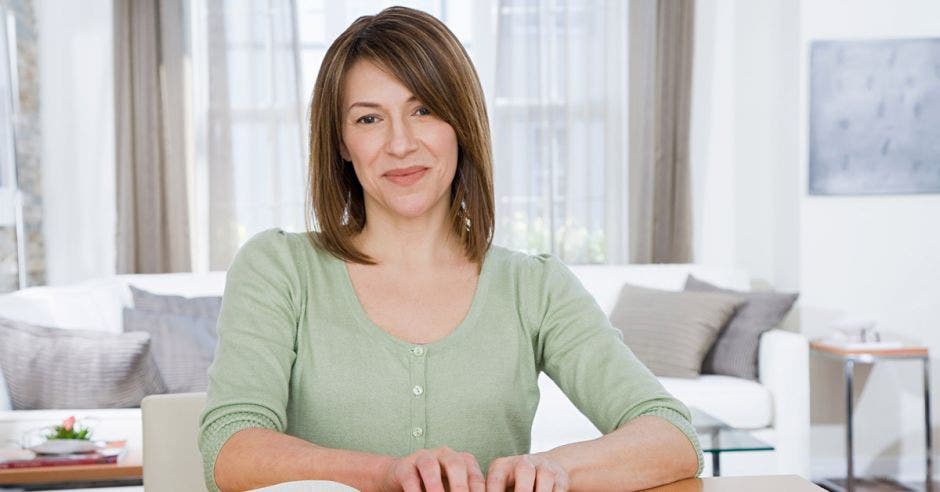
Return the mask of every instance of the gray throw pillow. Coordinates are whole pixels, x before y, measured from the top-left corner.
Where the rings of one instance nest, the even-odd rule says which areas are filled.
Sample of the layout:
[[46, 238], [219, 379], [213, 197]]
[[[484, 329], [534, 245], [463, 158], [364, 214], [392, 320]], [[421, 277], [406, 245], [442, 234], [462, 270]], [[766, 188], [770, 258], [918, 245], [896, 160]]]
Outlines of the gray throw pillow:
[[156, 294], [130, 286], [134, 301], [134, 309], [124, 308], [124, 332], [143, 331], [150, 333], [153, 354], [170, 393], [205, 391], [207, 386], [207, 370], [212, 361], [217, 340], [216, 326], [221, 306], [221, 297], [205, 297], [189, 298], [180, 296]]
[[166, 388], [150, 353], [150, 336], [145, 333], [128, 333], [116, 334], [98, 331], [51, 328], [0, 318], [0, 362], [14, 410], [76, 408], [115, 408], [139, 406], [141, 399], [150, 394], [164, 393]]
[[221, 307], [221, 296], [196, 297], [190, 298], [174, 295], [155, 294], [130, 285], [130, 289], [133, 297], [134, 309], [156, 313], [171, 314], [176, 314], [188, 316], [210, 318], [214, 320], [218, 318]]
[[216, 330], [216, 319], [178, 314], [149, 312], [136, 309], [125, 308], [123, 314], [124, 332], [145, 332], [150, 334], [153, 355], [169, 393], [180, 393], [205, 391], [207, 387], [207, 372], [213, 358], [217, 339]]
[[611, 323], [623, 332], [624, 342], [645, 365], [657, 376], [685, 378], [694, 378], [699, 375], [703, 359], [722, 328], [734, 313], [736, 307], [742, 302], [740, 298], [728, 294], [680, 292], [652, 289], [625, 284], [610, 316]]
[[758, 380], [758, 357], [759, 341], [762, 334], [778, 325], [787, 314], [798, 297], [798, 293], [758, 292], [745, 292], [720, 288], [689, 275], [686, 282], [685, 291], [724, 293], [739, 296], [746, 301], [737, 311], [726, 328], [719, 336], [703, 362], [702, 372], [708, 374], [716, 374], [732, 376], [754, 380]]

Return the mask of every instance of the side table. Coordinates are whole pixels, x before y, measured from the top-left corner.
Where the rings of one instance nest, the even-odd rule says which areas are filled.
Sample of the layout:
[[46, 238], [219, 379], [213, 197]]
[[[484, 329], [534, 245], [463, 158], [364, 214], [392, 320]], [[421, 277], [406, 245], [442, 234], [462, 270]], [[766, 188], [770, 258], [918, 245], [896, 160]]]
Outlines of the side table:
[[0, 470], [0, 488], [15, 485], [20, 486], [30, 484], [69, 484], [74, 487], [85, 486], [92, 483], [96, 486], [117, 485], [140, 485], [142, 478], [142, 451], [138, 449], [129, 449], [125, 455], [121, 457], [117, 463], [111, 464], [95, 464], [8, 469]]
[[853, 392], [854, 368], [856, 362], [873, 364], [878, 361], [887, 360], [920, 360], [923, 366], [924, 408], [926, 452], [926, 490], [930, 491], [932, 487], [932, 445], [930, 403], [929, 368], [929, 356], [927, 347], [917, 346], [907, 346], [896, 348], [864, 349], [849, 349], [818, 340], [810, 343], [810, 348], [813, 352], [842, 362], [845, 381], [846, 397], [846, 452], [847, 468], [844, 491], [853, 492], [855, 485], [853, 462]]

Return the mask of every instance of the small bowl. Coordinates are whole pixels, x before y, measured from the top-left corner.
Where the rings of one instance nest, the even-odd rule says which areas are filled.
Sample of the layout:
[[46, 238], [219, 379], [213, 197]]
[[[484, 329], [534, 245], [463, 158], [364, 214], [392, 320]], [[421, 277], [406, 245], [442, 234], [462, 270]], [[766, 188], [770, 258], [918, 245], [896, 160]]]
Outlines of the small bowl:
[[27, 448], [38, 454], [61, 454], [82, 453], [95, 451], [98, 447], [96, 443], [90, 440], [74, 439], [49, 439], [37, 445]]

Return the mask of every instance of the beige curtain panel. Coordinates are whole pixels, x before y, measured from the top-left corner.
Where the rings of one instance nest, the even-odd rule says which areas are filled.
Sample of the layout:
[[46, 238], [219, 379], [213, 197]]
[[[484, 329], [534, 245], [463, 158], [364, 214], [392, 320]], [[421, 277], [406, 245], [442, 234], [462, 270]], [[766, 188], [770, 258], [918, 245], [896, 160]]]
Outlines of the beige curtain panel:
[[114, 2], [117, 211], [117, 273], [155, 273], [191, 271], [191, 257], [188, 202], [189, 187], [188, 172], [191, 153], [187, 138], [188, 102], [185, 97], [184, 69], [185, 37], [182, 0], [138, 0]]
[[694, 27], [694, 0], [635, 0], [630, 2], [630, 82], [630, 112], [629, 135], [630, 143], [629, 196], [630, 262], [635, 263], [680, 263], [692, 261], [692, 228], [689, 156], [689, 135]]

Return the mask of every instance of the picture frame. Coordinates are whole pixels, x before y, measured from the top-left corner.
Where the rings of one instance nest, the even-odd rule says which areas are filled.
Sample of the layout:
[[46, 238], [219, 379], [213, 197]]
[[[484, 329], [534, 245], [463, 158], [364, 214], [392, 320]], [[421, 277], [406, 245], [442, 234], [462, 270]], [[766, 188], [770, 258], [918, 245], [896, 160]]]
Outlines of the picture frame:
[[851, 41], [815, 41], [811, 46], [809, 128], [809, 195], [854, 195], [940, 193], [940, 139], [937, 132], [940, 127], [940, 38]]

